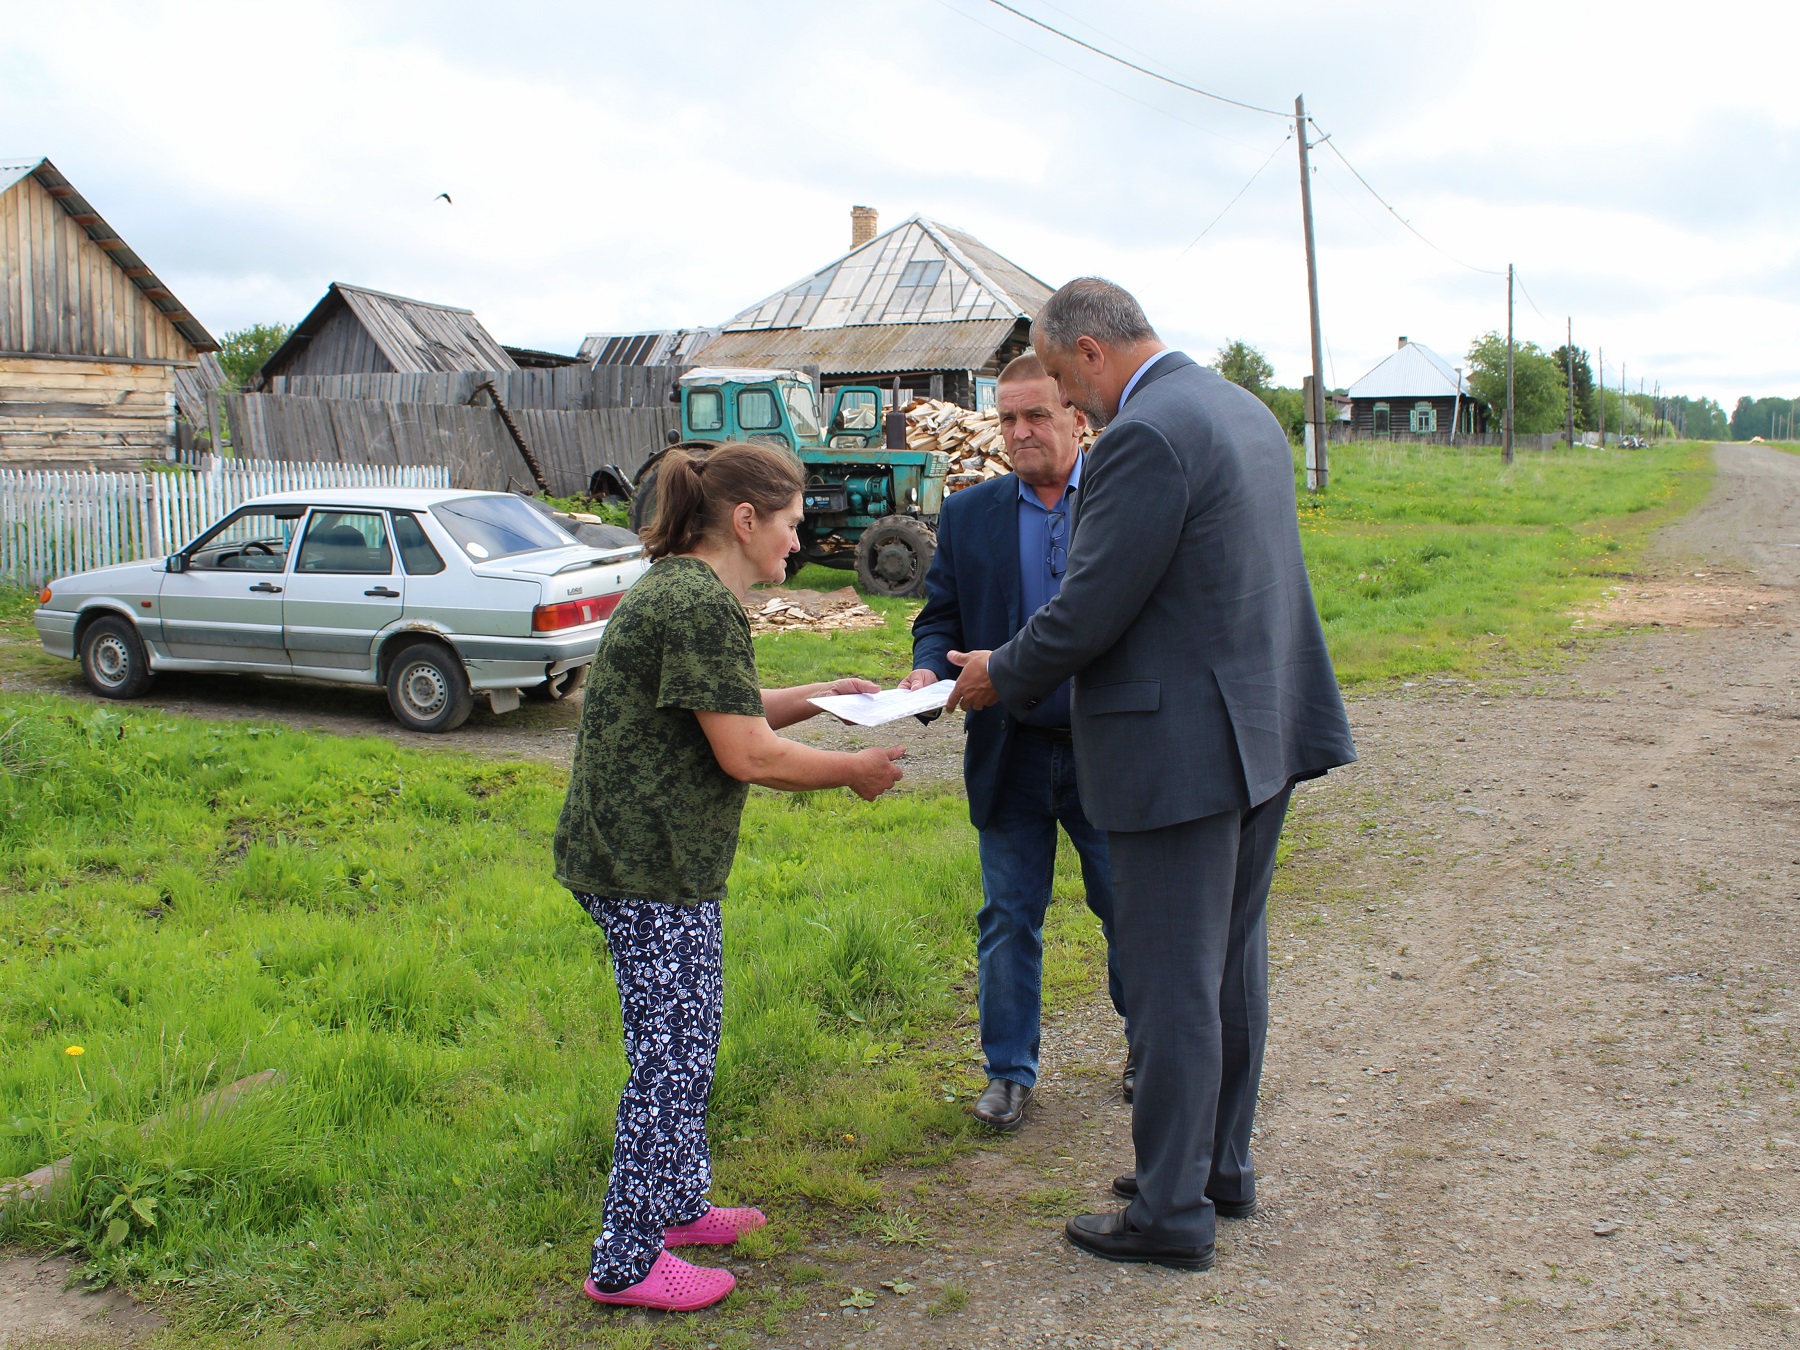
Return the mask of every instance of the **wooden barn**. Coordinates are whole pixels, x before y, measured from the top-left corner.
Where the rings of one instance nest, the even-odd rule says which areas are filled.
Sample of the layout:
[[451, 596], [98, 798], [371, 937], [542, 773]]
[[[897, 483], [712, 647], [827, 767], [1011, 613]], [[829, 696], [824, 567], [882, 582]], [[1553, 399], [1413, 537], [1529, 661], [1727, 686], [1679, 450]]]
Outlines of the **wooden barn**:
[[141, 259], [46, 158], [0, 166], [0, 466], [16, 468], [119, 468], [172, 455], [176, 442], [176, 374], [219, 346]]
[[294, 330], [286, 342], [269, 357], [257, 374], [255, 387], [266, 387], [271, 377], [516, 370], [521, 365], [497, 342], [469, 309], [421, 301], [336, 282]]
[[727, 321], [718, 336], [694, 348], [686, 360], [702, 365], [789, 368], [819, 367], [823, 388], [850, 383], [899, 383], [916, 394], [948, 399], [970, 408], [991, 406], [994, 382], [1001, 368], [1029, 345], [1028, 324], [1055, 289], [962, 231], [919, 215], [877, 235], [875, 210], [853, 208], [851, 251]]
[[1385, 438], [1410, 435], [1473, 434], [1487, 431], [1488, 410], [1475, 401], [1461, 372], [1432, 350], [1401, 335], [1396, 350], [1348, 388], [1350, 435], [1357, 438]]

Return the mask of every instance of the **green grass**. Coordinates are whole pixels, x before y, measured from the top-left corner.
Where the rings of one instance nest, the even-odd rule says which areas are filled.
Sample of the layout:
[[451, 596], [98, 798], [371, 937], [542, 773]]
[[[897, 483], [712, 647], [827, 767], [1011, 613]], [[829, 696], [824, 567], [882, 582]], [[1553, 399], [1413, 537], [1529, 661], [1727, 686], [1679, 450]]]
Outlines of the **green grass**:
[[1496, 450], [1360, 442], [1333, 447], [1331, 485], [1321, 494], [1299, 493], [1302, 538], [1315, 595], [1338, 675], [1344, 684], [1433, 673], [1472, 675], [1510, 673], [1544, 663], [1571, 640], [1569, 610], [1596, 597], [1608, 579], [1628, 570], [1651, 531], [1699, 502], [1711, 480], [1710, 448], [1693, 442], [1625, 452], [1607, 448], [1521, 454], [1510, 468], [1501, 466]]
[[[578, 1323], [608, 1345], [685, 1344], [691, 1330], [674, 1321], [651, 1333], [593, 1312], [575, 1292], [598, 1221], [622, 1064], [614, 993], [600, 933], [549, 876], [549, 843], [565, 780], [549, 769], [252, 725], [199, 723], [147, 710], [0, 694], [0, 1128], [0, 1176], [18, 1175], [71, 1152], [75, 1170], [60, 1199], [0, 1219], [0, 1240], [71, 1250], [91, 1281], [117, 1280], [164, 1303], [181, 1344], [353, 1346], [562, 1343]], [[974, 839], [961, 795], [917, 793], [866, 805], [845, 794], [757, 794], [751, 798], [728, 906], [726, 1031], [711, 1120], [722, 1197], [765, 1203], [777, 1221], [758, 1258], [787, 1250], [807, 1223], [880, 1205], [879, 1168], [897, 1158], [959, 1146], [973, 1092], [970, 1046], [945, 1030], [973, 1004], [973, 915], [980, 898]], [[1091, 989], [1098, 932], [1081, 904], [1058, 903], [1050, 929], [1052, 999]], [[701, 1339], [783, 1312], [779, 1269], [749, 1282]], [[202, 1121], [187, 1107], [211, 1088], [268, 1068], [285, 1079]], [[1066, 848], [1058, 897], [1080, 894]]]
[[[911, 623], [923, 602], [862, 593], [862, 600], [886, 618], [886, 627], [852, 631], [766, 634], [756, 639], [759, 670], [765, 687], [784, 687], [855, 675], [892, 687], [911, 672]], [[802, 569], [788, 585], [792, 588], [828, 592], [855, 585], [855, 572], [813, 564]]]

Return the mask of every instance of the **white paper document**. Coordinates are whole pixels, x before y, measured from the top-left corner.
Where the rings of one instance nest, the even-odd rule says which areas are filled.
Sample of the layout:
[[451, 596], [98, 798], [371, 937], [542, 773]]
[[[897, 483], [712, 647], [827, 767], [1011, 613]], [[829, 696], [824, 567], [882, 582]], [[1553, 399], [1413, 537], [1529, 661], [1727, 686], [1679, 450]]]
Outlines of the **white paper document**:
[[826, 695], [808, 699], [810, 703], [846, 722], [862, 726], [877, 726], [904, 717], [942, 709], [955, 685], [955, 681], [941, 680], [918, 690], [885, 690], [872, 694]]

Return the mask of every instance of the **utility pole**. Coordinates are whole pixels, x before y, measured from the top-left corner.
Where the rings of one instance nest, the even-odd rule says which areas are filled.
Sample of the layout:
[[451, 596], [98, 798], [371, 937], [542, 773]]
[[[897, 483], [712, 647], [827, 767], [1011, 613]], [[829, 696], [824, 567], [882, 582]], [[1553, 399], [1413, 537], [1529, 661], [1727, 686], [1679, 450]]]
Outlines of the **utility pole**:
[[1503, 433], [1503, 464], [1511, 465], [1514, 460], [1514, 268], [1510, 262], [1508, 269], [1506, 379], [1506, 402]]
[[1569, 449], [1574, 449], [1574, 395], [1573, 372], [1572, 316], [1568, 316], [1565, 349], [1567, 373], [1568, 401], [1566, 428], [1566, 441]]
[[1327, 487], [1329, 476], [1324, 376], [1307, 127], [1303, 96], [1296, 96], [1295, 105], [1309, 299], [1312, 370], [1311, 392], [1306, 411], [1307, 443], [1305, 449], [1307, 488], [1313, 492]]

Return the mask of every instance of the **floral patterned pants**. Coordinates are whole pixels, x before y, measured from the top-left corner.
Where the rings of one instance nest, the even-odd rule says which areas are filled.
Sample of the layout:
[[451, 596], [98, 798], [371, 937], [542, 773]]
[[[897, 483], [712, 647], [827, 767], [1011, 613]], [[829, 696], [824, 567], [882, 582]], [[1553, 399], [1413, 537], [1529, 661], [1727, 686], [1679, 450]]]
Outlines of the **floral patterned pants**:
[[663, 1248], [664, 1230], [696, 1219], [706, 1212], [712, 1176], [704, 1121], [719, 1043], [722, 1005], [722, 939], [720, 906], [716, 901], [689, 906], [575, 893], [575, 898], [606, 933], [620, 997], [624, 1047], [631, 1070], [618, 1107], [612, 1171], [604, 1205], [603, 1230], [594, 1247], [591, 1276], [601, 1288], [616, 1290], [643, 1280]]

